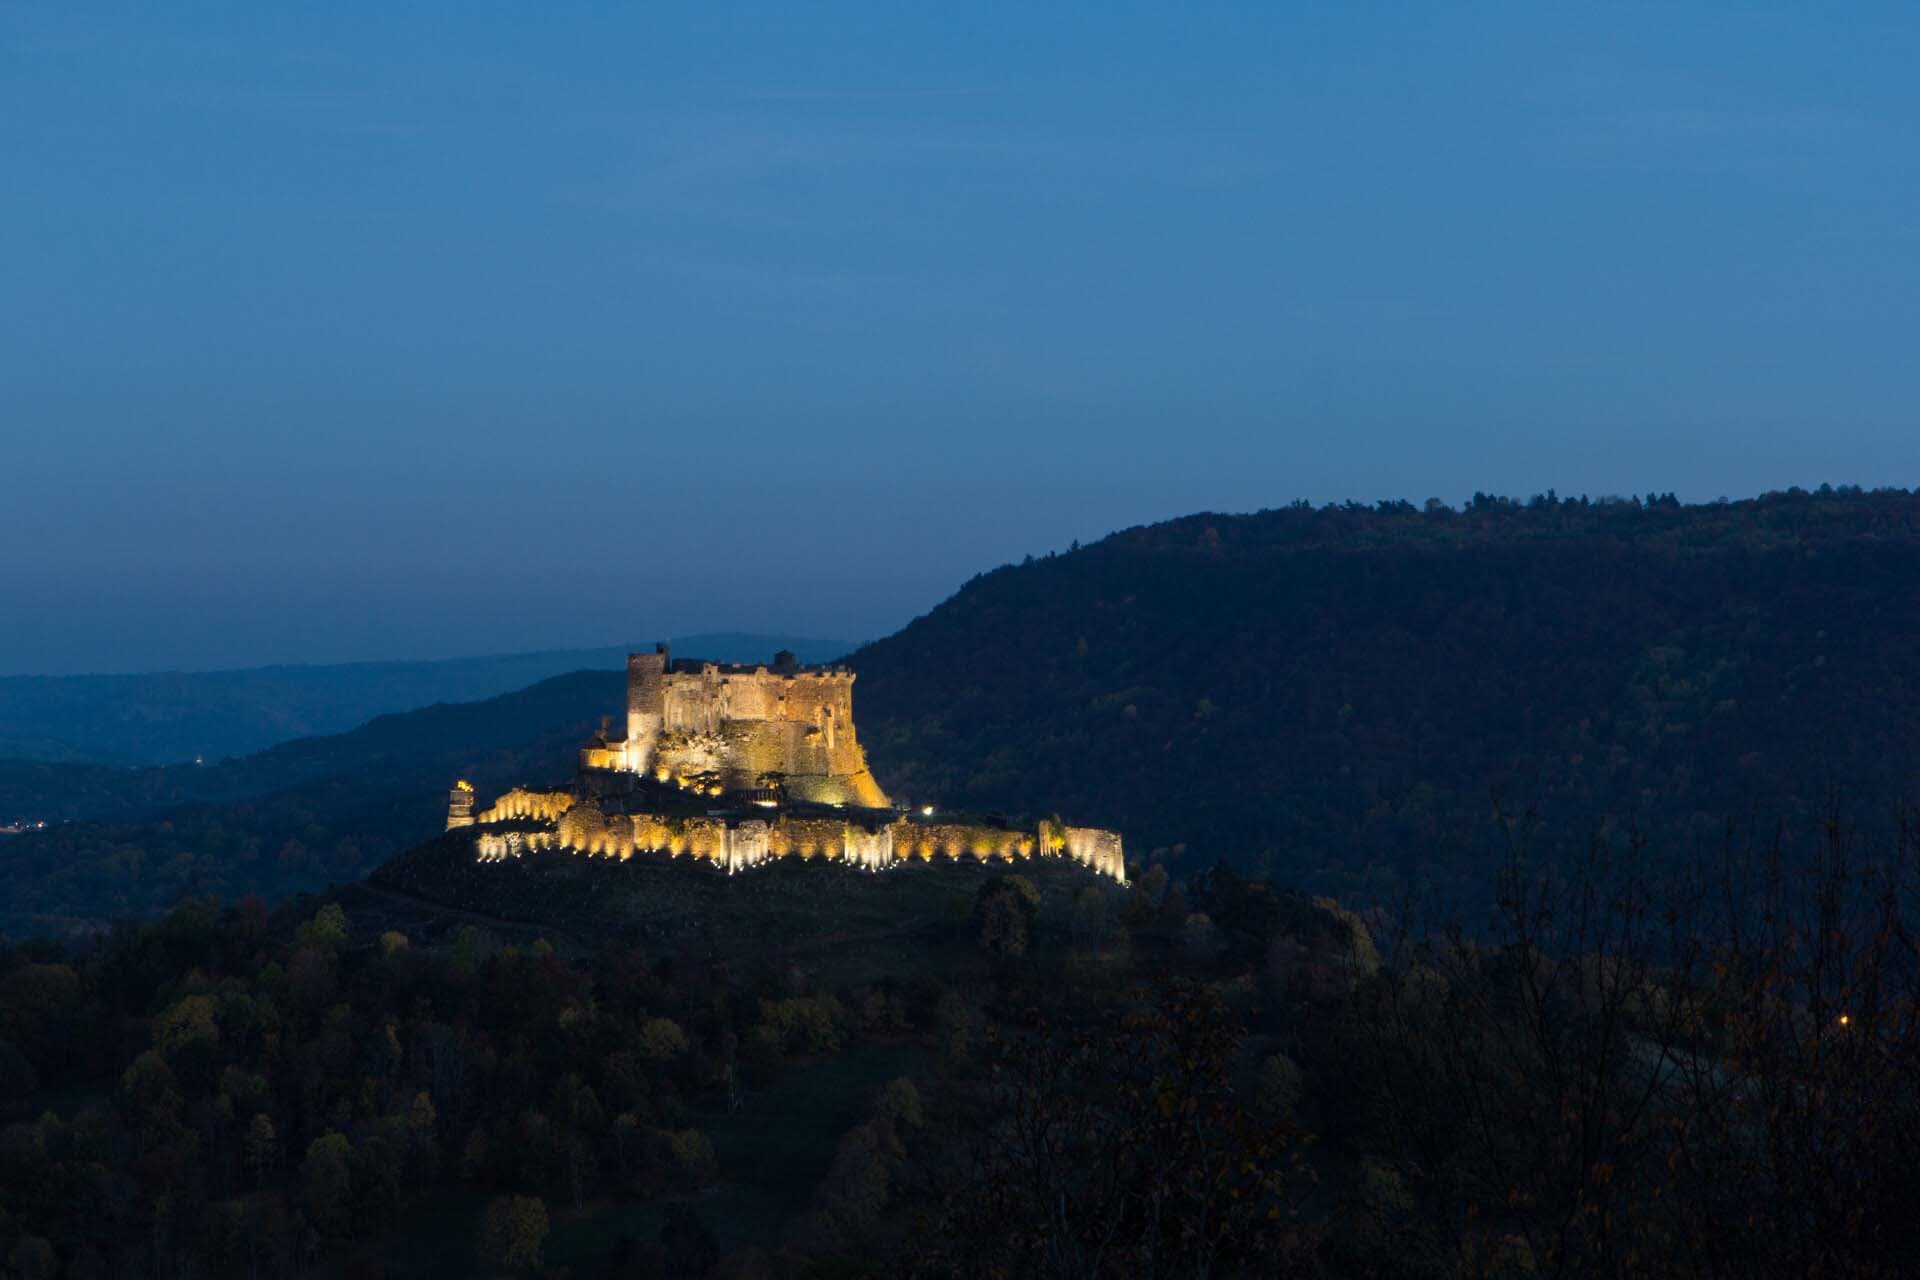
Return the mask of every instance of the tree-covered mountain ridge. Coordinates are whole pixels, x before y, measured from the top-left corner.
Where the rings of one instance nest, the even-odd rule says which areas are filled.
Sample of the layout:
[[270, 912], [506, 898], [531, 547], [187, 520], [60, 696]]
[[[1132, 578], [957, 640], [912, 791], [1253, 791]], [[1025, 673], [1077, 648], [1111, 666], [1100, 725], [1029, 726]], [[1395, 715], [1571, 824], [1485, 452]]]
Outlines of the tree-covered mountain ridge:
[[1476, 498], [1462, 508], [1394, 502], [1195, 515], [1121, 531], [1089, 547], [984, 573], [902, 632], [857, 651], [860, 721], [876, 773], [894, 794], [1021, 810], [1054, 804], [1123, 830], [1133, 853], [1195, 863], [1223, 858], [1331, 893], [1390, 891], [1408, 875], [1472, 879], [1487, 857], [1494, 805], [1537, 814], [1534, 839], [1583, 840], [1598, 823], [1659, 829], [1679, 857], [1716, 838], [1729, 818], [1798, 821], [1823, 812], [1837, 792], [1889, 809], [1920, 770], [1920, 493], [1826, 488], [1696, 505], [1673, 499]]

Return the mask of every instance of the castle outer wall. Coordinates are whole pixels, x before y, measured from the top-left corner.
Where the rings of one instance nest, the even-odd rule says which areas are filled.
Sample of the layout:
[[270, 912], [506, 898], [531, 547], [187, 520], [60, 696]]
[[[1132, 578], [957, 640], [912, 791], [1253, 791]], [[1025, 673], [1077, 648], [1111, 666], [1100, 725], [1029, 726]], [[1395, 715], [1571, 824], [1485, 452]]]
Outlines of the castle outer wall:
[[619, 860], [652, 855], [704, 859], [733, 872], [789, 855], [879, 870], [899, 863], [940, 859], [1016, 862], [1032, 858], [1059, 857], [1074, 861], [1101, 875], [1126, 884], [1122, 838], [1113, 831], [1043, 823], [1037, 833], [969, 823], [921, 822], [900, 817], [874, 829], [840, 819], [788, 816], [734, 820], [719, 816], [676, 819], [650, 814], [605, 814], [595, 803], [564, 792], [528, 792], [515, 789], [477, 817], [476, 850], [480, 861], [496, 861], [548, 849]]

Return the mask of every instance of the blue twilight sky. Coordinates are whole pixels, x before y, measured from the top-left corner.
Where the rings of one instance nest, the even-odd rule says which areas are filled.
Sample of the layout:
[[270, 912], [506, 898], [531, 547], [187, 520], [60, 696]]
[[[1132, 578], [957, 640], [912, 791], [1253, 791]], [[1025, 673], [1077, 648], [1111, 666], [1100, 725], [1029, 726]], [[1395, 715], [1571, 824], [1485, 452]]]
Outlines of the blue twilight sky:
[[1195, 509], [1247, 510], [1291, 500], [1670, 490], [1695, 500], [1803, 483], [1920, 484], [1920, 5], [1771, 3], [859, 4], [81, 3], [0, 4], [0, 673], [483, 653], [729, 628], [867, 637], [895, 628], [993, 564]]

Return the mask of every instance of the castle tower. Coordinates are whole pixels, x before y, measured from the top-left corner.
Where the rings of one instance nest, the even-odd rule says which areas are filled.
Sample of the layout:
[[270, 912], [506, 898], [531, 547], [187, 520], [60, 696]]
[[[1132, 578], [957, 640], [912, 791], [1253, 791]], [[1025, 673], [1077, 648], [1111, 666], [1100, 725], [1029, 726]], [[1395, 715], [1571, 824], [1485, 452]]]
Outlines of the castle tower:
[[628, 701], [624, 767], [631, 772], [646, 773], [652, 766], [654, 751], [663, 727], [665, 707], [665, 677], [670, 665], [669, 646], [663, 642], [656, 645], [655, 652], [630, 654], [628, 658]]
[[449, 793], [449, 807], [447, 823], [448, 830], [474, 825], [473, 809], [475, 802], [475, 791], [471, 784], [464, 780], [459, 780]]

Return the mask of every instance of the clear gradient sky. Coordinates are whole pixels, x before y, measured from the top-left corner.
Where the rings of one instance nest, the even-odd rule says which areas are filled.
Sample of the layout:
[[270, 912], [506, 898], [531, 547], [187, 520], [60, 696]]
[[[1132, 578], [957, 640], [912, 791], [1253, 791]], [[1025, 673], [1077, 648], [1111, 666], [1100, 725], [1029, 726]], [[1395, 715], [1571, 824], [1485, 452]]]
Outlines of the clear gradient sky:
[[1920, 5], [1775, 3], [811, 4], [64, 4], [30, 0], [0, 7], [0, 672], [116, 670], [491, 652], [730, 628], [867, 637], [893, 629], [993, 564], [1185, 512], [1347, 498], [1672, 490], [1696, 500], [1804, 483], [1920, 484]]

